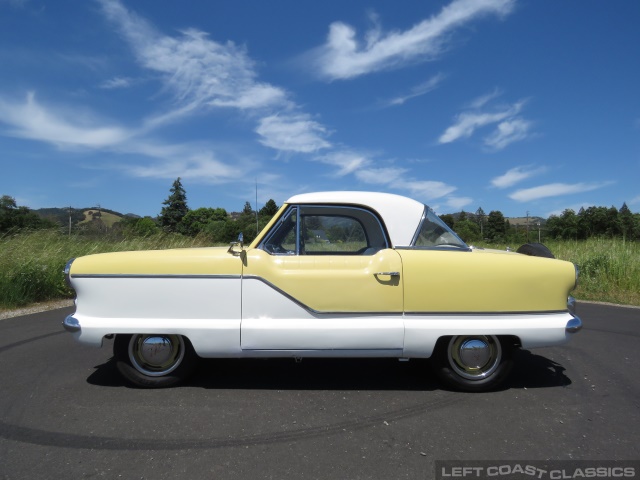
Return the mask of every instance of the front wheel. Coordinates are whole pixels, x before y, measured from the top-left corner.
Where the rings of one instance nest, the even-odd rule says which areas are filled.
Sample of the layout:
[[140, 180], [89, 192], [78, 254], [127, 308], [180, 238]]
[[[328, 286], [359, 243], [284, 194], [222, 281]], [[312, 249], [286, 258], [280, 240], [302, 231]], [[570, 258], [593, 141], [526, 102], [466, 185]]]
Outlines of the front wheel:
[[507, 377], [513, 366], [513, 361], [511, 357], [513, 346], [511, 342], [492, 335], [466, 335], [442, 338], [438, 341], [432, 362], [436, 373], [443, 382], [450, 387], [457, 390], [472, 392], [479, 392], [492, 390], [499, 386]]
[[117, 367], [121, 374], [130, 382], [136, 386], [146, 388], [159, 388], [172, 386], [186, 379], [193, 371], [197, 363], [197, 356], [188, 340], [180, 335], [158, 334], [136, 334], [132, 335], [117, 335], [114, 344], [114, 355]]

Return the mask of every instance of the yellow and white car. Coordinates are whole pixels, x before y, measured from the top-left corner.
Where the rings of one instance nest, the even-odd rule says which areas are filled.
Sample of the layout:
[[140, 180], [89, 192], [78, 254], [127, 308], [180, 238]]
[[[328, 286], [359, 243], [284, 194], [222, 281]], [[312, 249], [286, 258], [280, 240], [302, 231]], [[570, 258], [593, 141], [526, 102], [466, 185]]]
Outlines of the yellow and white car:
[[360, 192], [323, 192], [292, 196], [251, 244], [234, 243], [229, 249], [222, 247], [97, 254], [70, 260], [64, 272], [77, 294], [76, 312], [65, 319], [62, 325], [82, 343], [101, 347], [104, 338], [115, 335], [114, 352], [119, 371], [133, 384], [144, 387], [171, 386], [187, 377], [200, 357], [360, 357], [431, 358], [436, 372], [449, 387], [470, 391], [483, 391], [499, 386], [511, 369], [513, 348], [530, 348], [562, 344], [582, 326], [570, 293], [577, 283], [577, 268], [571, 263], [555, 259], [540, 244], [526, 244], [526, 254], [469, 247], [441, 221], [429, 207], [409, 198], [391, 194]]

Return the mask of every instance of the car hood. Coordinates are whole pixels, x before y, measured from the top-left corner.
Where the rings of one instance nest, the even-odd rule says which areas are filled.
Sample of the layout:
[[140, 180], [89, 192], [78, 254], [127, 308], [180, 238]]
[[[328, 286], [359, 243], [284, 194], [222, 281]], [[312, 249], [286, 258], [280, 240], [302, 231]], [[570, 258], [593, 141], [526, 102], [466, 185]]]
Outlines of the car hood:
[[121, 252], [98, 254], [77, 258], [71, 266], [70, 273], [71, 277], [83, 275], [241, 275], [242, 263], [240, 257], [229, 254], [226, 247], [210, 247], [208, 248], [196, 248], [161, 250]]

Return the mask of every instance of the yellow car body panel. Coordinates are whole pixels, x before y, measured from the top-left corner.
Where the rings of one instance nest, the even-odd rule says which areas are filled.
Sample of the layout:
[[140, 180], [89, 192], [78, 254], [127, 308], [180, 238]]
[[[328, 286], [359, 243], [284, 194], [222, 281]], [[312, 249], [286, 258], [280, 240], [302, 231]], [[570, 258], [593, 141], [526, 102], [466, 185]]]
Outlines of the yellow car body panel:
[[431, 312], [528, 312], [567, 311], [567, 296], [575, 285], [575, 269], [572, 263], [559, 260], [491, 250], [451, 251], [439, 250], [399, 249], [399, 253], [402, 258], [404, 290], [404, 309], [406, 313]]
[[212, 247], [210, 248], [197, 248], [162, 250], [120, 252], [90, 255], [78, 258], [73, 262], [70, 273], [72, 277], [80, 275], [181, 275], [241, 275], [242, 269], [242, 263], [239, 257], [227, 253], [227, 247]]
[[257, 277], [266, 281], [306, 307], [319, 312], [392, 312], [401, 313], [403, 308], [403, 301], [401, 277], [391, 273], [400, 273], [402, 267], [399, 253], [391, 249], [383, 250], [374, 255], [368, 256], [340, 255], [271, 255], [259, 249], [248, 249], [246, 256], [246, 263], [243, 274], [245, 277]]

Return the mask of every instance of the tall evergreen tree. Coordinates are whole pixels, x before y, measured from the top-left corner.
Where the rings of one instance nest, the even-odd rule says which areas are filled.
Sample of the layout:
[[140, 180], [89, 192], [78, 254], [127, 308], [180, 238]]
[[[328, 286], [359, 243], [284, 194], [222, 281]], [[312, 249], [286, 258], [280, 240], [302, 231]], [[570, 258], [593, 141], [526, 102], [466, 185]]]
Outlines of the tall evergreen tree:
[[484, 233], [485, 213], [482, 207], [479, 207], [475, 213], [476, 217], [476, 219], [480, 228], [481, 239], [482, 238], [484, 238]]
[[625, 240], [632, 238], [633, 234], [634, 222], [633, 214], [632, 213], [625, 202], [624, 202], [618, 213], [618, 215], [620, 230]]
[[265, 216], [272, 217], [276, 214], [279, 208], [273, 199], [269, 199], [266, 203], [262, 209], [260, 209], [259, 213], [261, 216]]
[[175, 232], [182, 233], [182, 221], [189, 210], [187, 203], [186, 191], [182, 185], [180, 176], [173, 183], [169, 196], [163, 203], [164, 206], [159, 217], [160, 223], [163, 229], [168, 232]]
[[499, 211], [491, 211], [488, 216], [486, 234], [489, 239], [493, 241], [502, 241], [505, 239], [506, 229], [505, 219], [503, 214]]

